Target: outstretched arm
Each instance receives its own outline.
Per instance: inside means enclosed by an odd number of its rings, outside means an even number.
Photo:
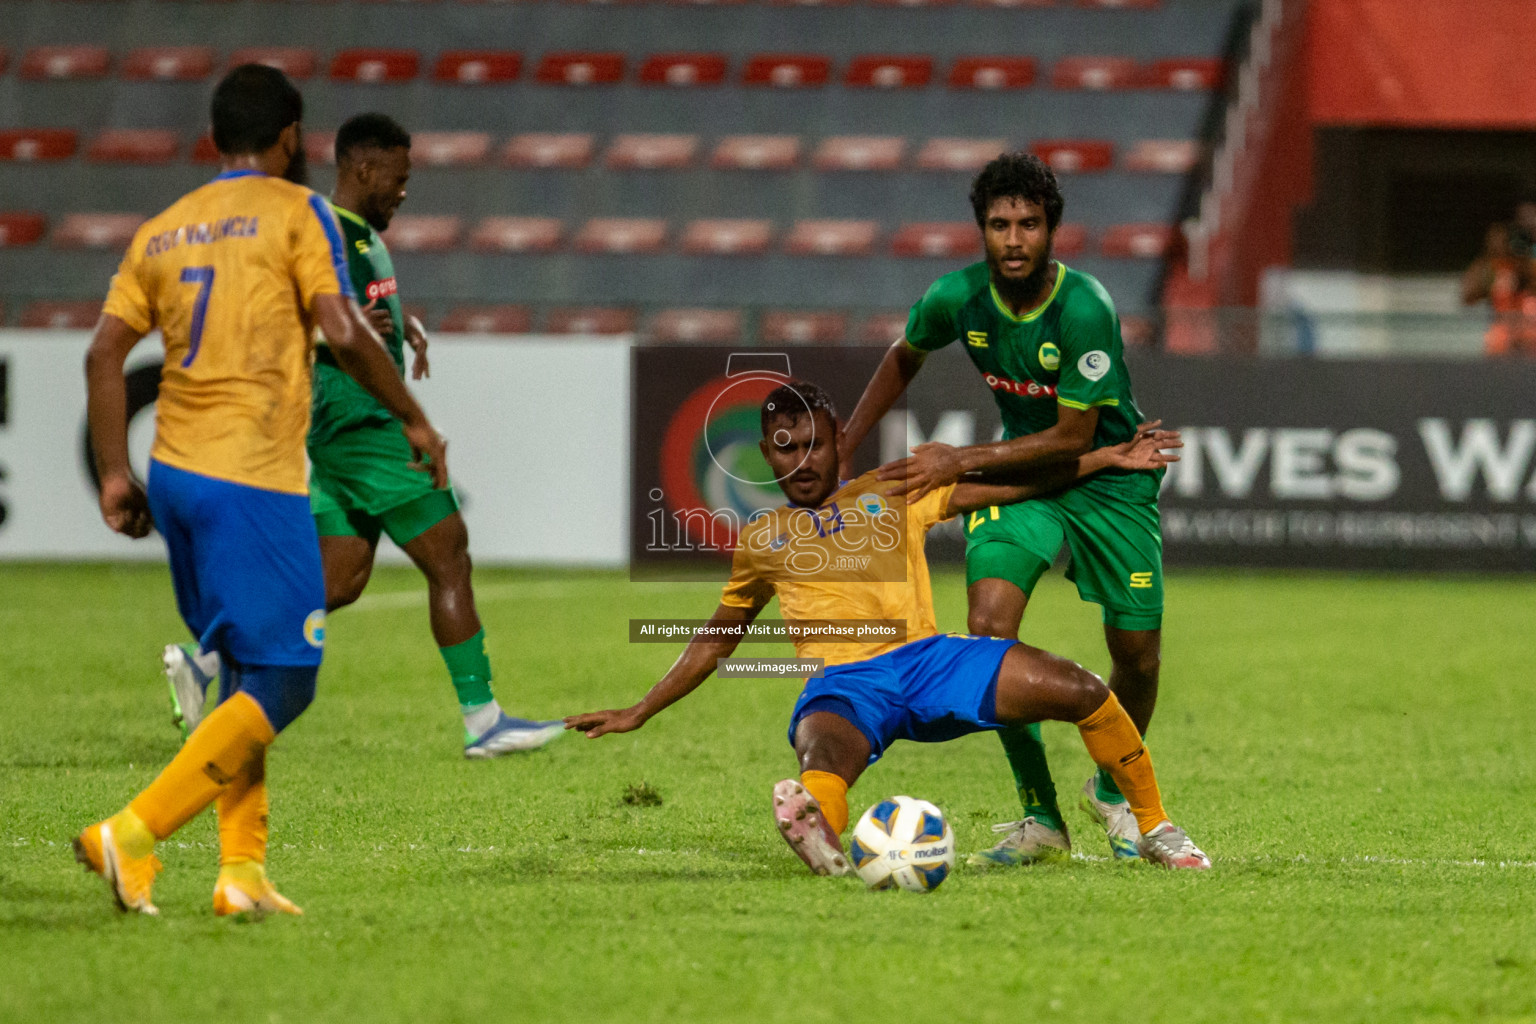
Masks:
[[[957,484],[948,504],[947,515],[956,515],[991,506],[1011,504],[1059,490],[1079,479],[1108,468],[1132,470],[1154,470],[1180,460],[1175,450],[1184,446],[1179,432],[1160,430],[1161,420],[1141,425],[1135,438],[1120,445],[1097,449],[1069,462],[1056,464],[1010,479],[968,478]]]
[[[844,426],[839,444],[840,472],[844,478],[852,477],[851,468],[853,454],[878,422],[883,418],[919,371],[926,357],[926,353],[911,346],[903,336],[891,345],[865,389],[850,418]]]
[[[879,479],[903,481],[901,490],[912,502],[970,473],[992,473],[1042,469],[1051,466],[1070,467],[1073,461],[1090,450],[1097,425],[1098,408],[1082,410],[1058,404],[1058,422],[1048,429],[1013,439],[960,447],[931,442],[914,448],[912,456],[881,466]]]
[[[670,670],[647,693],[640,701],[626,709],[613,709],[569,716],[564,719],[566,728],[583,731],[590,738],[638,729],[654,715],[692,692],[715,670],[718,659],[730,656],[739,644],[742,630],[761,612],[761,605],[748,608],[720,604],[704,629],[694,636]]]

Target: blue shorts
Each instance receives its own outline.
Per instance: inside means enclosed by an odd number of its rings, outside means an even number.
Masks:
[[[152,461],[148,478],[148,497],[155,524],[166,542],[178,610],[205,650],[216,650],[241,665],[311,667],[320,665],[324,635],[325,588],[316,530],[306,494],[287,494],[228,482]]]
[[[940,742],[978,731],[1004,728],[995,720],[997,679],[1002,659],[1018,641],[960,634],[944,634],[912,642],[879,656],[861,661],[827,667],[823,678],[810,680],[796,703],[789,728],[790,743],[803,716],[818,711],[830,711],[852,722],[871,743],[870,764],[874,763],[893,740],[906,739],[921,742]]]

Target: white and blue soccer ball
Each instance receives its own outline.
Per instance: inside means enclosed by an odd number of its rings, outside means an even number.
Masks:
[[[957,860],[954,835],[941,810],[930,802],[903,795],[884,800],[865,811],[854,828],[849,852],[856,871],[871,889],[900,888],[916,892],[926,892],[937,888],[952,871]]]

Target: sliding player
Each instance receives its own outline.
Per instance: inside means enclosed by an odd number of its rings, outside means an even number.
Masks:
[[[903,641],[842,643],[804,639],[796,642],[799,656],[825,658],[825,676],[809,680],[793,711],[788,732],[803,773],[774,786],[774,812],[779,829],[796,853],[817,874],[843,874],[849,869],[839,838],[848,821],[847,790],[894,739],[939,742],[975,731],[1019,726],[1044,719],[1075,722],[1094,761],[1114,778],[1132,808],[1144,857],[1170,867],[1205,869],[1211,862],[1164,813],[1149,755],[1133,722],[1101,679],[1071,662],[1010,639],[937,633],[924,550],[925,534],[936,522],[969,511],[984,519],[998,506],[1032,497],[1099,471],[1154,469],[1173,459],[1157,449],[1177,444],[1177,436],[1153,432],[1032,474],[1033,483],[1001,484],[970,479],[930,489],[919,499],[908,501],[899,482],[883,481],[873,472],[839,486],[835,412],[827,395],[817,386],[794,381],[773,391],[762,404],[762,451],[790,503],[749,523],[738,541],[731,579],[709,624],[717,639],[696,635],[672,669],[633,707],[571,716],[565,724],[592,737],[633,730],[698,687],[739,642],[740,632],[777,593],[785,619],[806,623],[830,620],[901,620],[907,632]]]
[[[1052,259],[1051,245],[1065,205],[1052,171],[1035,156],[1011,152],[992,161],[973,182],[970,199],[985,246],[986,260],[938,279],[913,309],[903,338],[894,343],[868,385],[847,426],[844,448],[849,457],[919,371],[928,354],[958,339],[994,394],[1004,424],[1004,441],[961,448],[929,443],[886,470],[881,479],[904,478],[908,499],[915,501],[972,471],[1009,472],[1043,470],[1133,438],[1141,416],[1134,403],[1114,305],[1099,282]],[[1066,542],[1072,557],[1067,573],[1083,600],[1102,606],[1105,637],[1113,667],[1109,683],[1144,736],[1153,713],[1158,689],[1163,601],[1162,548],[1157,501],[1161,470],[1112,468],[1057,492],[998,508],[966,522],[969,629],[972,633],[1015,639],[1032,589]],[[1071,848],[1037,725],[1000,732],[1025,813],[995,848],[972,856],[974,866],[1006,866],[1066,856]],[[1104,827],[1115,857],[1137,857],[1137,822],[1110,773],[1102,769],[1083,786],[1081,805]]]
[[[457,696],[465,730],[464,756],[486,758],[542,747],[562,733],[560,721],[532,721],[505,715],[491,692],[491,670],[473,594],[467,531],[453,488],[439,489],[411,466],[411,451],[398,420],[341,369],[331,348],[323,342],[316,349],[312,418],[307,444],[311,464],[310,497],[324,567],[327,612],[356,602],[368,582],[381,532],[401,547],[428,580],[430,626]],[[338,174],[331,205],[341,222],[350,280],[401,375],[405,373],[404,344],[413,349],[412,379],[429,375],[426,334],[418,318],[404,316],[391,258],[380,236],[405,198],[410,169],[410,134],[385,114],[369,113],[352,117],[339,128],[334,145]],[[217,673],[216,663],[192,645],[166,647],[165,660],[177,716],[186,730],[196,727],[208,678]]]
[[[101,481],[100,509],[109,527],[142,538],[154,525],[165,539],[179,612],[204,648],[221,656],[225,699],[154,781],[120,812],[83,830],[73,843],[77,859],[106,880],[120,909],[156,915],[151,886],[161,867],[153,848],[212,803],[217,805],[221,866],[213,897],[215,914],[300,913],[266,877],[267,815],[266,748],[313,700],[324,635],[324,584],[314,523],[308,509],[304,448],[310,405],[311,324],[324,329],[339,364],[396,417],[436,488],[448,486],[444,443],[416,403],[353,299],[337,222],[322,198],[288,177],[302,182],[301,95],[278,70],[242,64],[220,81],[212,100],[212,133],[223,172],[146,223],[136,234],[111,286],[87,359],[89,426]],[[146,493],[131,473],[126,436],[125,358],[142,337],[158,326],[167,351]]]

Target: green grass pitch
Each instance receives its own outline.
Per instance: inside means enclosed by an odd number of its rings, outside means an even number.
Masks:
[[[317,702],[272,751],[272,877],[308,916],[243,926],[211,917],[215,830],[207,814],[161,848],[160,920],[118,916],[102,884],[73,864],[67,841],[79,827],[119,808],[177,749],[156,660],[160,644],[183,637],[163,567],[0,567],[4,679],[0,694],[0,1021],[851,1021],[881,1019],[1114,1022],[1536,1020],[1536,839],[1532,811],[1536,584],[1518,580],[1175,573],[1169,583],[1162,700],[1150,739],[1169,809],[1215,860],[1205,876],[1113,864],[1080,811],[1068,811],[1082,857],[1069,864],[981,876],[960,870],[933,895],[867,892],[854,880],[809,877],[771,828],[767,792],[794,767],[783,733],[796,682],[715,680],[637,733],[595,741],[567,735],[546,752],[482,764],[463,761],[455,705],[427,630],[421,580],[409,571],[381,571],[362,605],[332,616]],[[714,606],[715,587],[630,585],[620,574],[480,571],[478,579],[500,699],[513,711],[546,717],[632,702],[673,660],[676,647],[626,643],[628,617],[702,617]],[[938,747],[899,743],[850,795],[854,813],[894,792],[930,798],[948,812],[963,854],[991,841],[990,825],[1018,814],[999,743],[985,734]],[[1026,621],[1026,636],[1102,672],[1107,666],[1096,616],[1056,574],[1043,583]],[[1070,726],[1045,727],[1059,788],[1072,798],[1091,766]],[[946,571],[936,579],[941,626],[963,627],[963,579]],[[625,788],[646,781],[662,794],[661,806],[626,806]]]

